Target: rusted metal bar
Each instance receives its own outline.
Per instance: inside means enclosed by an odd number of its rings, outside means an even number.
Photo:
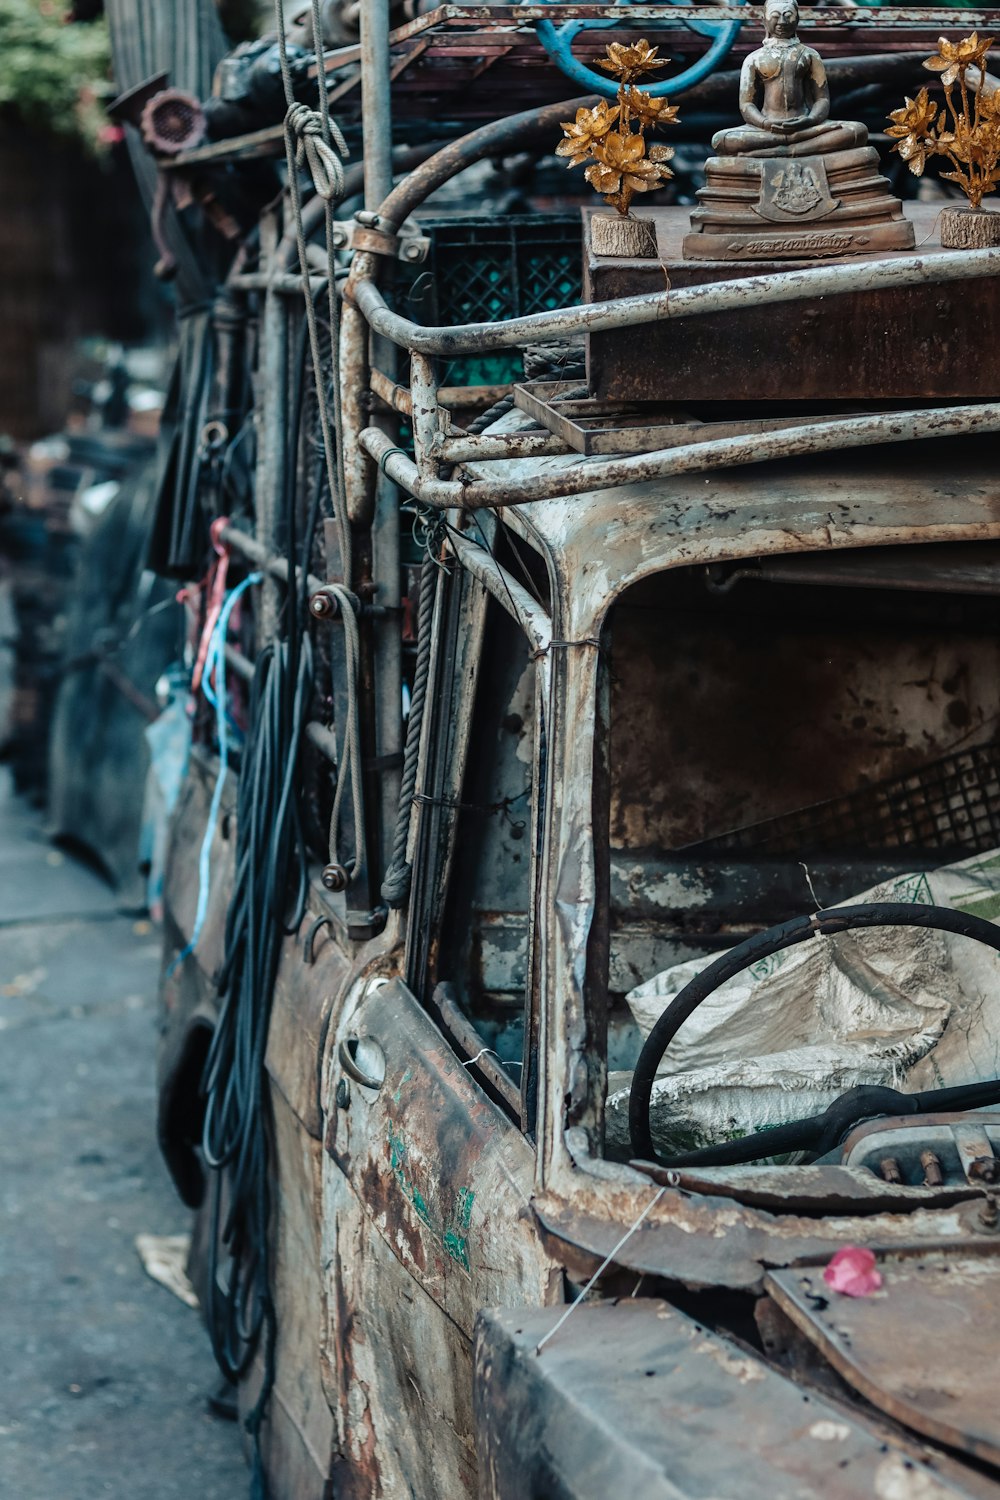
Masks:
[[[369,525],[373,513],[375,477],[359,444],[360,435],[368,420],[366,405],[370,384],[369,341],[367,325],[362,314],[352,303],[346,302],[342,310],[339,373],[340,378],[344,485],[344,505],[352,526]],[[363,252],[354,260],[368,262],[371,269],[376,258],[368,252]]]
[[[441,461],[455,463],[528,458],[564,454],[570,451],[569,447],[559,436],[546,433],[513,433],[507,434],[486,434],[479,436],[466,436],[459,434],[442,439],[436,454]]]
[[[410,359],[410,399],[415,456],[418,470],[423,478],[434,478],[437,470],[437,455],[443,436],[442,414],[439,409],[436,376],[432,361],[416,352]]]
[[[539,20],[551,20],[557,25],[566,20],[623,20],[621,8],[616,5],[571,3],[567,0],[555,0],[545,4],[523,4],[514,9],[507,4],[444,5],[393,33],[392,40],[401,39],[449,22],[471,21],[499,23],[503,29],[514,30]],[[934,7],[890,7],[874,9],[803,6],[800,11],[800,24],[833,29],[871,28],[886,25],[903,30],[925,28],[941,30],[941,10]],[[642,22],[645,27],[654,22],[680,29],[689,21],[753,21],[744,7],[732,5],[693,5],[680,12],[672,5],[643,4]],[[1000,20],[1000,8],[963,10],[962,20],[969,28],[996,25]]]
[[[412,397],[409,389],[396,382],[380,370],[373,368],[370,374],[370,385],[373,392],[388,407],[404,415],[412,415]]]
[[[389,0],[365,0],[360,9],[360,53],[363,113],[365,124],[364,170],[365,208],[374,211],[392,189],[391,38],[389,19]]]
[[[540,20],[550,20],[557,25],[568,20],[607,20],[625,23],[620,6],[576,3],[554,0],[552,4],[492,5],[443,5],[394,30],[387,40],[394,45],[441,27],[473,23],[486,24],[499,33],[520,31]],[[941,11],[933,7],[893,7],[879,8],[802,6],[800,13],[800,25],[848,32],[856,29],[941,30]],[[693,5],[680,12],[670,5],[643,4],[642,25],[682,30],[688,21],[737,21],[753,23],[744,7],[731,5]],[[985,28],[1000,23],[1000,8],[985,8],[963,12],[962,19],[970,28]],[[326,70],[331,72],[358,60],[360,48],[342,48],[325,59]]]
[[[510,386],[486,386],[482,387],[442,387],[437,390],[439,414],[447,420],[448,435],[439,438],[434,450],[436,460],[452,463],[533,457],[562,454],[568,451],[568,445],[559,437],[548,433],[526,434],[517,432],[501,435],[468,435],[454,425],[445,409],[447,405],[493,403],[508,393]],[[371,373],[371,389],[386,405],[407,416],[412,415],[413,401],[411,390],[392,381],[382,372],[373,369]]]
[[[316,721],[308,721],[305,726],[305,735],[313,746],[335,767],[338,763],[338,750],[335,736],[332,729]],[[255,665],[233,645],[225,644],[225,657],[227,666],[231,668],[245,681],[252,681],[255,671]]]
[[[361,435],[362,446],[395,480],[417,498],[437,508],[456,506],[466,509],[492,508],[585,493],[682,474],[809,455],[834,450],[939,437],[1000,431],[1000,403],[876,414],[845,420],[815,423],[783,431],[726,438],[654,453],[600,461],[590,460],[516,481],[510,479],[461,481],[423,480],[408,457],[386,446],[383,434],[369,427]]]
[[[512,386],[508,384],[456,386],[444,386],[439,389],[439,401],[446,407],[470,408],[480,406],[487,408],[495,404],[511,391]]]
[[[158,165],[161,171],[181,171],[190,167],[221,164],[237,157],[244,160],[280,154],[284,149],[284,126],[279,124],[223,139],[179,153],[176,157],[158,159]]]
[[[876,290],[967,281],[1000,274],[1000,249],[944,252],[911,259],[883,259],[749,277],[536,314],[499,323],[476,323],[453,327],[423,327],[390,311],[372,279],[349,283],[349,293],[374,330],[414,353],[452,357],[484,352],[583,333],[594,332],[754,307]]]

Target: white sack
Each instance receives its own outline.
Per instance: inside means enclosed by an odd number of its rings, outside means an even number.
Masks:
[[[916,928],[885,928],[809,940],[758,963],[711,995],[684,1025],[661,1063],[654,1089],[652,1111],[654,1134],[665,1150],[710,1143],[821,1111],[850,1086],[863,1083],[886,1084],[909,1092],[976,1081],[1000,1074],[1000,955],[970,939]],[[947,906],[995,921],[1000,917],[1000,851],[992,851],[940,869],[897,877],[843,903],[906,902]],[[670,1000],[718,954],[676,965],[633,989],[626,998],[644,1039]],[[609,1139],[627,1139],[627,1088],[609,1097]]]

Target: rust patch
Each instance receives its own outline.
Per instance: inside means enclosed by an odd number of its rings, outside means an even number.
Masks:
[[[354,1357],[354,1343],[364,1339],[345,1291],[345,1279],[338,1245],[335,1257],[335,1288],[338,1335],[336,1355],[338,1371],[343,1433],[349,1452],[338,1456],[333,1465],[334,1493],[343,1500],[370,1500],[383,1494],[376,1448],[376,1438],[367,1386],[359,1375]],[[363,1409],[359,1421],[351,1407],[351,1398],[356,1398],[363,1395]]]

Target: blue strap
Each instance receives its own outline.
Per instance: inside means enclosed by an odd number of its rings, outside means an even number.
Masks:
[[[212,845],[218,821],[222,795],[228,772],[229,735],[225,665],[225,647],[229,620],[233,609],[246,589],[262,580],[263,574],[256,572],[251,574],[227,595],[211,638],[206,656],[202,682],[206,697],[215,709],[220,768],[213,793],[199,857],[199,889],[195,920],[190,940],[168,967],[166,978],[170,978],[176,970],[194,951],[200,938],[207,912],[211,880],[210,862]],[[211,677],[214,671],[216,681],[215,690],[211,689]]]
[[[536,23],[536,33],[547,53],[565,75],[588,91],[613,100],[617,94],[617,84],[606,75],[595,72],[573,56],[572,43],[581,30],[597,29],[620,26],[618,21],[569,21],[558,27],[551,22],[543,20]],[[691,87],[710,74],[729,52],[739,34],[742,23],[737,21],[720,22],[693,21],[687,24],[691,30],[713,39],[710,48],[697,62],[673,77],[655,84],[644,85],[644,91],[655,97],[665,97],[678,94]],[[679,5],[690,4],[692,0],[675,0]],[[730,0],[730,3],[743,4],[746,0]],[[630,0],[619,0],[627,5]]]

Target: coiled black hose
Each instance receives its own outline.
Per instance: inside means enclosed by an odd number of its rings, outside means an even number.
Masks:
[[[651,1135],[650,1103],[657,1067],[678,1030],[708,996],[729,979],[776,952],[809,939],[857,929],[880,927],[916,927],[940,930],[976,939],[1000,953],[1000,928],[980,918],[948,908],[931,905],[900,903],[874,903],[836,908],[792,919],[751,937],[711,963],[682,989],[658,1018],[644,1044],[636,1066],[629,1099],[629,1126],[635,1157],[673,1165],[729,1165],[825,1144],[831,1148],[855,1122],[882,1114],[911,1111],[904,1101],[917,1100],[920,1110],[976,1108],[1000,1101],[1000,1080],[909,1096],[891,1089],[863,1088],[848,1090],[825,1114],[753,1134],[741,1139],[667,1159],[656,1154]]]

